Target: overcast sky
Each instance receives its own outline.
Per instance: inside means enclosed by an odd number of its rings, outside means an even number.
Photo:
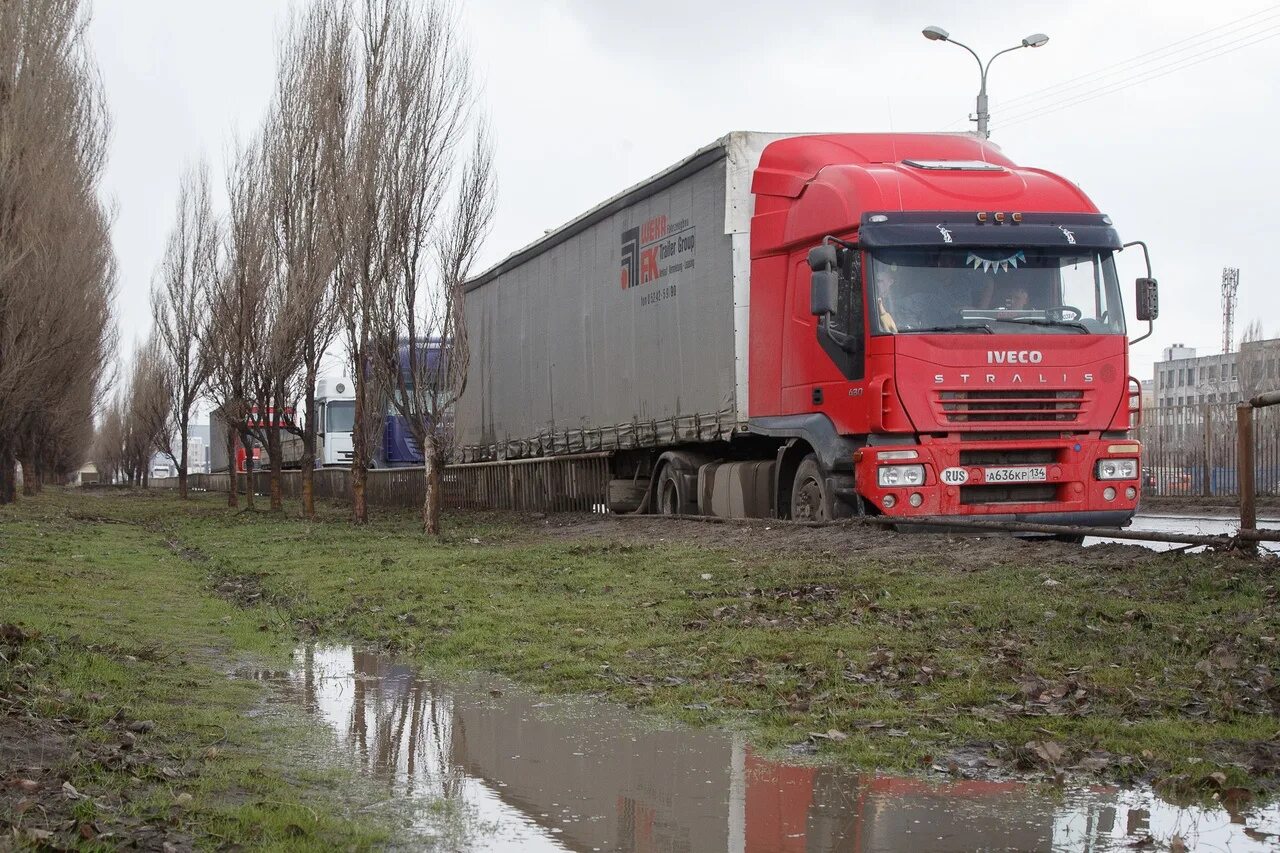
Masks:
[[[496,222],[483,259],[486,265],[731,130],[932,131],[966,129],[978,85],[977,64],[958,46],[924,40],[919,30],[936,23],[985,57],[1035,31],[1050,34],[1048,45],[1000,56],[989,74],[992,137],[1015,162],[1056,172],[1079,184],[1115,222],[1124,240],[1148,240],[1163,299],[1155,336],[1134,349],[1132,370],[1145,379],[1164,345],[1182,341],[1204,354],[1221,351],[1220,278],[1226,265],[1241,268],[1237,338],[1250,318],[1261,317],[1268,336],[1280,334],[1279,242],[1280,186],[1275,173],[1280,52],[1280,6],[1253,2],[1187,0],[989,3],[732,0],[653,0],[627,4],[581,0],[462,0],[459,14],[484,84],[486,108],[495,130],[500,195]],[[273,83],[276,41],[291,3],[281,0],[222,0],[218,4],[167,0],[96,0],[90,36],[112,108],[114,133],[105,187],[117,210],[114,238],[122,275],[118,309],[127,348],[149,329],[147,293],[172,216],[178,180],[184,167],[204,156],[219,182],[231,142],[252,132],[263,116]],[[1126,281],[1142,273],[1135,257],[1125,257],[1120,269]],[[1116,91],[1072,105],[1071,101],[1108,85]],[[1175,43],[1174,53],[1145,54]]]

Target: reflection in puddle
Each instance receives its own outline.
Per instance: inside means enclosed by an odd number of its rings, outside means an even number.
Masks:
[[[1241,813],[1174,807],[1147,791],[1098,786],[1071,789],[1057,797],[1024,783],[890,777],[826,767],[789,765],[756,754],[740,737],[717,731],[657,727],[613,705],[540,698],[498,683],[445,683],[421,677],[414,667],[347,647],[305,647],[295,653],[295,668],[288,672],[258,672],[255,677],[275,683],[283,700],[297,703],[330,726],[357,769],[386,786],[389,800],[413,814],[416,832],[434,836],[449,849],[514,850],[726,851],[1069,850],[1126,850],[1149,835],[1163,846],[1179,835],[1191,850],[1275,850],[1280,832],[1280,807]]]

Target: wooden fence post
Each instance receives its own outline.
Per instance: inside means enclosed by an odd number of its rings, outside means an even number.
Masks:
[[[1237,408],[1237,473],[1240,496],[1240,529],[1252,531],[1256,529],[1256,516],[1254,468],[1253,423],[1253,407],[1248,403],[1241,403]],[[1249,547],[1256,549],[1257,545],[1251,542]]]

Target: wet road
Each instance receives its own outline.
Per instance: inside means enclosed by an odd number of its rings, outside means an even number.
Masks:
[[[249,676],[275,685],[276,701],[299,705],[332,730],[335,753],[325,759],[344,761],[386,788],[384,807],[405,818],[420,843],[452,850],[698,852],[963,850],[1092,851],[1134,849],[1149,835],[1162,850],[1178,835],[1190,850],[1275,850],[1280,830],[1280,807],[1233,812],[1176,807],[1148,790],[1099,785],[1069,787],[1058,793],[1019,782],[888,776],[827,767],[791,765],[756,753],[742,737],[718,731],[665,727],[615,706],[585,701],[547,700],[496,682],[448,683],[421,677],[413,667],[347,647],[300,647],[290,670],[253,672]]]
[[[1128,529],[1132,531],[1142,531],[1212,535],[1234,533],[1238,527],[1238,518],[1163,514],[1141,514],[1136,516]],[[1090,537],[1085,540],[1085,547],[1106,542],[1115,542],[1123,544],[1134,544],[1160,551],[1183,547],[1172,543],[1152,542],[1147,543],[1096,537]],[[1280,530],[1280,518],[1259,518],[1258,525],[1260,529]],[[1280,554],[1280,542],[1261,542],[1260,547]]]

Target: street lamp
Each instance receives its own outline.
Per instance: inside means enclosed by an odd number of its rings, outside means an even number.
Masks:
[[[952,39],[947,31],[938,26],[928,26],[921,32],[930,41],[940,41],[953,43],[969,52],[978,63],[981,75],[981,84],[977,99],[977,131],[984,139],[989,137],[988,123],[989,117],[987,91],[987,75],[992,62],[1000,55],[1023,48],[1039,48],[1048,42],[1049,37],[1042,33],[1031,34],[1022,40],[1020,44],[997,52],[984,64],[976,52],[966,45]]]

